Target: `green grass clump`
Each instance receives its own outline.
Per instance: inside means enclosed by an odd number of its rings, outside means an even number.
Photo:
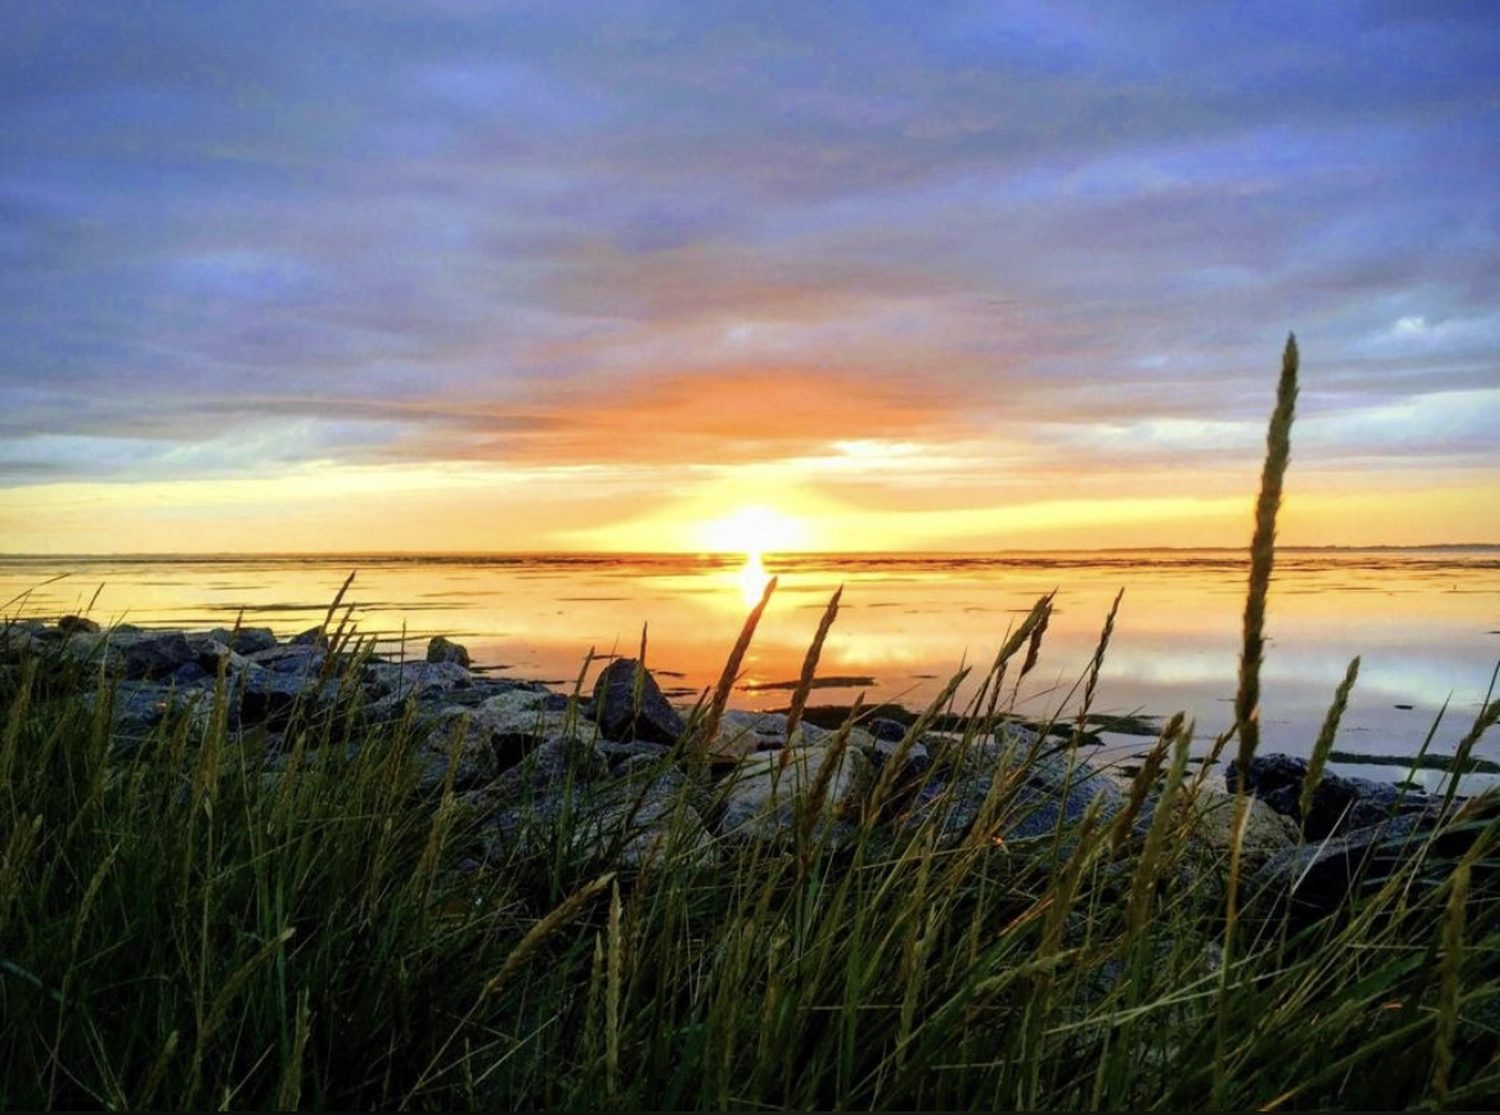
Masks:
[[[718,841],[713,859],[675,852],[677,832],[640,868],[605,866],[560,825],[548,841],[501,843],[462,794],[420,791],[416,759],[426,731],[413,720],[364,728],[358,716],[295,710],[279,761],[267,764],[266,736],[230,730],[224,680],[207,708],[184,710],[126,748],[114,733],[108,702],[85,700],[99,669],[45,647],[19,653],[0,674],[0,1105],[9,1108],[590,1108],[1099,1109],[1483,1107],[1500,1095],[1500,828],[1491,802],[1476,798],[1456,823],[1416,839],[1394,874],[1354,891],[1340,915],[1307,924],[1258,892],[1237,836],[1226,848],[1200,839],[1197,780],[1185,773],[1193,726],[1169,721],[1113,820],[1096,808],[1043,839],[1006,842],[1000,821],[1027,807],[1023,773],[994,777],[973,821],[955,825],[952,802],[881,773],[852,825],[819,825],[820,784],[786,845]],[[976,764],[1005,711],[995,703],[1014,656],[1023,675],[1035,662],[1052,602],[1046,596],[996,656],[954,750]],[[682,749],[663,760],[715,792],[698,747],[711,736],[695,717]],[[1253,725],[1260,635],[1247,633],[1238,729]],[[904,754],[951,703],[957,678],[897,746]],[[1270,576],[1269,549],[1251,577],[1259,625]],[[804,701],[836,598],[815,638],[797,697]],[[1114,619],[1112,610],[1085,686],[1089,699]],[[1029,763],[1069,746],[1044,735]],[[1475,724],[1474,739],[1500,715],[1492,703]]]

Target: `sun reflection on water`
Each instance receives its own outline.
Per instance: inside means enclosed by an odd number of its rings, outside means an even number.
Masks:
[[[761,553],[755,550],[745,553],[745,564],[731,576],[740,593],[745,606],[752,608],[759,603],[770,577],[764,567]]]

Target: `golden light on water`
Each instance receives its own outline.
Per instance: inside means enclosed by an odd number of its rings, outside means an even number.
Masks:
[[[745,606],[753,608],[760,600],[770,576],[764,568],[761,552],[750,552],[745,555],[745,563],[732,577],[738,588]]]
[[[700,535],[705,549],[718,553],[742,553],[745,557],[744,565],[730,576],[746,607],[752,607],[759,602],[769,578],[763,563],[763,555],[768,552],[796,551],[806,540],[806,530],[801,519],[764,505],[748,505],[739,508],[730,514],[704,523]]]

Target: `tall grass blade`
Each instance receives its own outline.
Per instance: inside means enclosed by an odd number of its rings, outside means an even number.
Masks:
[[[800,676],[787,714],[786,733],[789,743],[801,720],[813,685],[822,648],[838,612],[843,589],[841,584],[833,594],[821,618],[818,628],[805,656]]]
[[[1268,428],[1267,445],[1250,552],[1250,574],[1243,620],[1243,642],[1234,715],[1240,738],[1239,755],[1240,769],[1246,770],[1259,745],[1260,668],[1263,660],[1266,603],[1273,572],[1277,514],[1281,503],[1284,477],[1290,458],[1290,434],[1295,412],[1299,355],[1295,337],[1289,335],[1284,352],[1282,370],[1277,389],[1277,399]]]
[[[596,896],[614,881],[616,873],[610,872],[592,880],[565,899],[527,932],[509,954],[499,970],[483,987],[483,995],[490,996],[497,994],[531,958],[544,942],[576,916]]]
[[[1447,1097],[1454,1063],[1454,1040],[1456,1036],[1464,950],[1464,934],[1470,883],[1471,867],[1467,857],[1459,863],[1449,881],[1449,895],[1441,927],[1441,955],[1439,965],[1439,982],[1433,1057],[1432,1088],[1436,1098],[1441,1101]]]
[[[1267,445],[1250,551],[1250,570],[1242,627],[1243,640],[1233,728],[1239,735],[1238,768],[1247,774],[1259,744],[1260,669],[1263,661],[1266,602],[1274,568],[1276,520],[1281,501],[1284,477],[1290,458],[1290,433],[1295,413],[1299,354],[1294,335],[1289,335],[1284,351],[1276,403],[1268,426]],[[1227,1079],[1228,1023],[1224,1007],[1229,995],[1229,974],[1233,967],[1234,946],[1238,917],[1238,891],[1244,833],[1250,806],[1246,777],[1240,779],[1230,840],[1229,882],[1225,904],[1224,948],[1219,992],[1220,1016],[1216,1036],[1213,1100],[1215,1107],[1224,1107]]]
[[[1299,815],[1305,819],[1311,812],[1313,795],[1322,777],[1329,754],[1333,747],[1338,727],[1359,672],[1361,660],[1357,655],[1349,664],[1344,678],[1335,691],[1335,697],[1327,713],[1319,734],[1312,748],[1299,799]]]
[[[778,583],[778,577],[772,576],[766,583],[760,600],[749,614],[725,664],[713,694],[707,719],[690,742],[688,757],[691,762],[702,763],[707,748],[715,738],[741,665],[761,618]]]
[[[1112,602],[1088,668],[1083,697],[1076,720],[1076,730],[1080,733],[1086,728],[1088,715],[1092,708],[1103,663],[1113,632],[1119,608],[1125,592],[1123,586],[1118,591]]]

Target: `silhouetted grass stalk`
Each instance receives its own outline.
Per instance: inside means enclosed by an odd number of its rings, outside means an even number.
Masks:
[[[1322,777],[1329,753],[1332,749],[1340,722],[1359,672],[1360,658],[1356,656],[1350,663],[1344,678],[1336,689],[1334,700],[1327,713],[1317,738],[1312,747],[1299,799],[1300,816],[1305,819],[1311,811],[1314,792]]]

